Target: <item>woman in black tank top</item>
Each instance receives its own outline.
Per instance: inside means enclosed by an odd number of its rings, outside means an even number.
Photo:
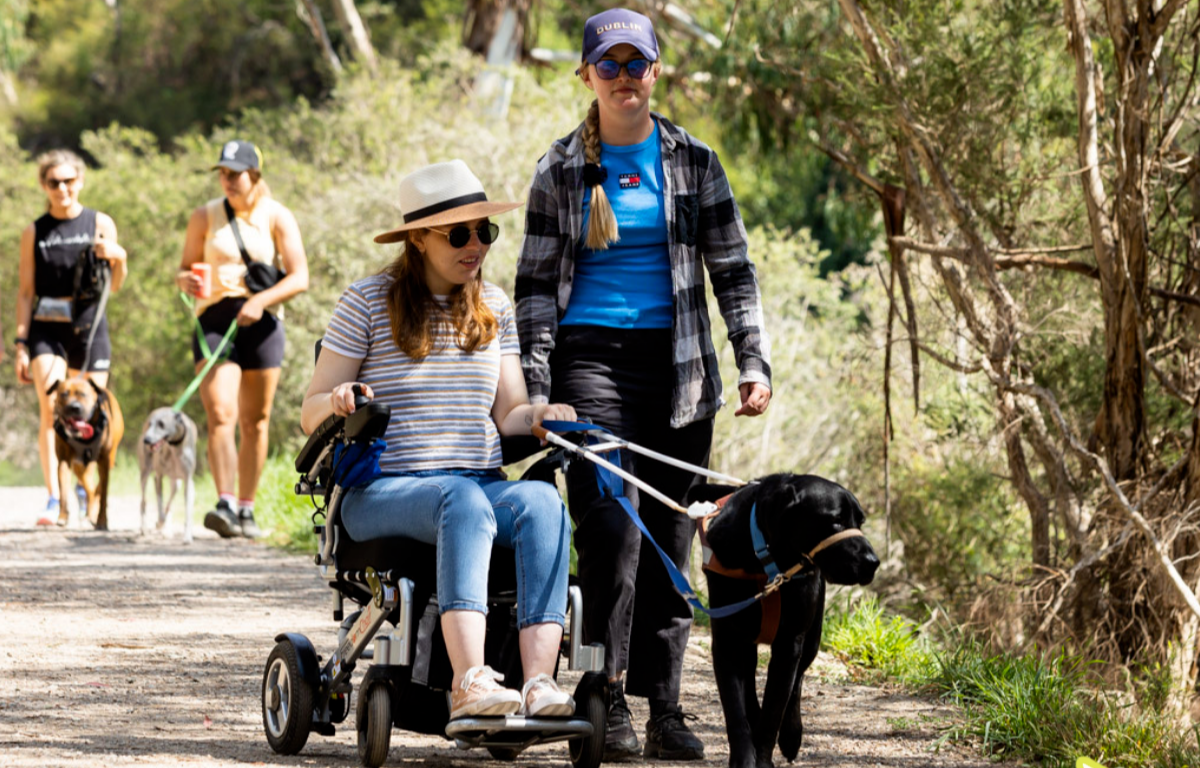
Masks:
[[[38,157],[39,181],[49,203],[47,212],[23,230],[20,245],[20,275],[16,317],[16,376],[19,383],[33,384],[39,400],[40,420],[38,439],[39,455],[49,499],[45,512],[59,512],[58,524],[66,524],[66,509],[55,496],[56,480],[53,476],[53,403],[46,391],[51,382],[79,374],[85,368],[87,375],[103,388],[107,386],[111,347],[105,319],[100,318],[87,361],[85,357],[86,336],[77,335],[71,322],[50,322],[37,319],[39,299],[69,298],[74,290],[74,267],[81,252],[93,247],[96,257],[106,260],[111,267],[111,291],[119,290],[127,274],[125,249],[118,244],[116,225],[108,215],[82,206],[78,199],[83,183],[85,165],[75,153],[57,149]],[[75,319],[90,326],[96,311],[96,305],[72,307]]]

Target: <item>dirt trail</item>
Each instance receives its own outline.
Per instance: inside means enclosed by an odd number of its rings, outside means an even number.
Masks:
[[[137,536],[137,499],[115,499],[110,514],[114,532],[39,530],[32,525],[45,498],[39,489],[0,488],[0,747],[0,767],[187,765],[206,767],[245,765],[358,766],[352,719],[332,739],[313,735],[299,757],[279,757],[269,749],[262,732],[259,697],[262,668],[276,633],[286,630],[307,634],[322,653],[332,647],[336,627],[330,618],[327,591],[308,557],[286,554],[244,540],[224,541],[199,527],[193,545],[171,538]],[[977,768],[989,765],[958,750],[930,752],[949,711],[925,701],[844,682],[845,670],[834,660],[821,656],[805,688],[806,742],[795,765],[846,768]],[[706,766],[726,766],[728,753],[716,689],[709,664],[707,634],[696,631],[685,664],[684,708],[700,717],[692,726],[706,743]],[[500,766],[482,750],[461,751],[443,739],[394,731],[387,765]],[[570,766],[565,745],[546,745],[522,753],[521,765]],[[646,702],[633,699],[635,722],[643,722]]]

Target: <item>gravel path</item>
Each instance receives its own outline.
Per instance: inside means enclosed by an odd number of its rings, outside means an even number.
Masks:
[[[224,541],[200,527],[191,546],[172,538],[137,536],[137,498],[117,498],[110,509],[111,533],[34,528],[45,494],[39,489],[0,488],[0,707],[0,765],[34,768],[185,764],[204,768],[241,765],[358,766],[352,718],[331,739],[313,735],[299,757],[279,757],[270,750],[262,733],[259,692],[263,665],[277,631],[298,631],[310,636],[321,653],[332,647],[336,628],[329,616],[327,591],[308,557],[288,554],[242,540]],[[951,711],[927,701],[845,682],[845,669],[822,654],[805,687],[806,742],[795,765],[828,768],[980,768],[990,764],[958,750],[930,751]],[[695,631],[685,663],[684,708],[700,716],[693,726],[707,746],[706,766],[725,766],[729,755],[709,658],[707,633]],[[387,765],[500,766],[482,750],[461,751],[443,739],[395,731]],[[538,747],[521,754],[521,765],[570,766],[565,744]],[[636,721],[646,717],[645,701],[632,700]]]

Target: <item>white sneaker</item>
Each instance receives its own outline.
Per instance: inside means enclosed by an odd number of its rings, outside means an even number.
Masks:
[[[472,716],[495,716],[512,714],[520,710],[522,698],[518,692],[500,685],[504,677],[485,665],[470,668],[466,673],[459,687],[451,692],[451,702],[450,719]]]
[[[525,683],[521,693],[522,704],[520,714],[532,717],[562,717],[574,714],[576,705],[571,696],[561,690],[553,678],[545,674],[540,674]]]

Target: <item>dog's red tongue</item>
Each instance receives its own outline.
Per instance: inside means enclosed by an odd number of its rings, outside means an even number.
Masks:
[[[73,419],[68,422],[73,430],[84,441],[89,440],[93,437],[94,429],[90,423],[81,419]]]

